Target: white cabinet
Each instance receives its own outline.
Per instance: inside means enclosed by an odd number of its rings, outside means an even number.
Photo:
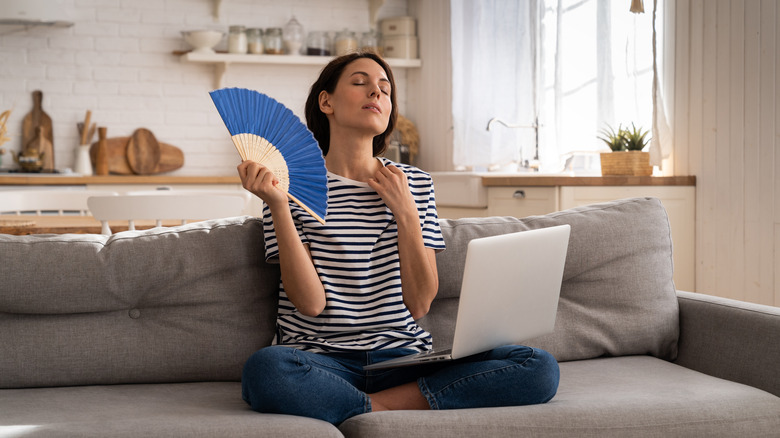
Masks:
[[[490,216],[487,208],[471,207],[457,207],[441,205],[443,206],[437,205],[437,213],[439,218],[446,218],[453,219],[471,217],[485,217]]]
[[[590,204],[618,199],[647,196],[659,198],[666,210],[669,218],[673,243],[674,279],[676,288],[682,290],[695,291],[695,186],[602,186],[584,187],[562,186],[560,209],[562,210]]]
[[[487,210],[488,216],[509,216],[522,217],[547,214],[558,210],[559,200],[558,187],[488,187],[488,206]]]

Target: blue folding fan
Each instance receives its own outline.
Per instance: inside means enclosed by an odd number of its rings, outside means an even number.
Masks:
[[[221,117],[232,137],[233,142],[243,160],[252,160],[264,165],[272,171],[280,183],[277,187],[285,192],[289,198],[323,224],[327,206],[327,175],[323,155],[313,135],[292,111],[271,97],[253,90],[238,88],[222,88],[209,93]]]

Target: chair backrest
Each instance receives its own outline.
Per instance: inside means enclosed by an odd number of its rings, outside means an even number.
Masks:
[[[156,195],[160,196],[181,195],[201,195],[205,194],[212,195],[220,195],[240,197],[244,203],[243,215],[250,215],[254,214],[251,204],[252,200],[252,194],[244,189],[239,190],[233,189],[206,189],[202,190],[192,189],[164,188],[165,189],[145,190],[139,190],[124,192],[124,194],[136,196],[141,195]]]
[[[116,196],[117,192],[101,190],[45,189],[35,190],[0,190],[0,214],[20,215],[24,214],[41,215],[60,215],[71,214],[84,216],[89,214],[87,199],[92,196]]]
[[[98,196],[90,197],[87,201],[90,210],[95,218],[101,221],[103,234],[112,234],[107,221],[114,220],[127,220],[130,231],[135,229],[135,220],[155,220],[157,228],[162,226],[162,220],[180,220],[183,225],[189,220],[203,220],[239,216],[243,215],[245,201],[242,196],[237,196],[233,194],[215,194],[207,192],[185,194],[179,193],[140,195]]]

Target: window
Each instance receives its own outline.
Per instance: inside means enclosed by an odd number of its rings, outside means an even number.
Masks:
[[[451,19],[453,62],[453,87],[454,163],[457,168],[513,170],[520,166],[539,166],[542,172],[561,172],[571,155],[596,156],[589,165],[587,159],[575,163],[585,170],[598,171],[598,157],[594,152],[608,150],[597,137],[599,131],[608,125],[613,127],[634,125],[650,131],[653,121],[653,41],[652,4],[648,5],[648,13],[634,14],[629,11],[630,0],[451,0]]]

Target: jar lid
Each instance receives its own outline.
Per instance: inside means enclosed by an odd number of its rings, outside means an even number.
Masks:
[[[287,23],[284,28],[293,29],[302,29],[303,27],[297,19],[293,16]]]
[[[232,32],[238,32],[243,31],[246,29],[245,26],[241,25],[231,25],[233,26],[229,26],[229,31]]]

